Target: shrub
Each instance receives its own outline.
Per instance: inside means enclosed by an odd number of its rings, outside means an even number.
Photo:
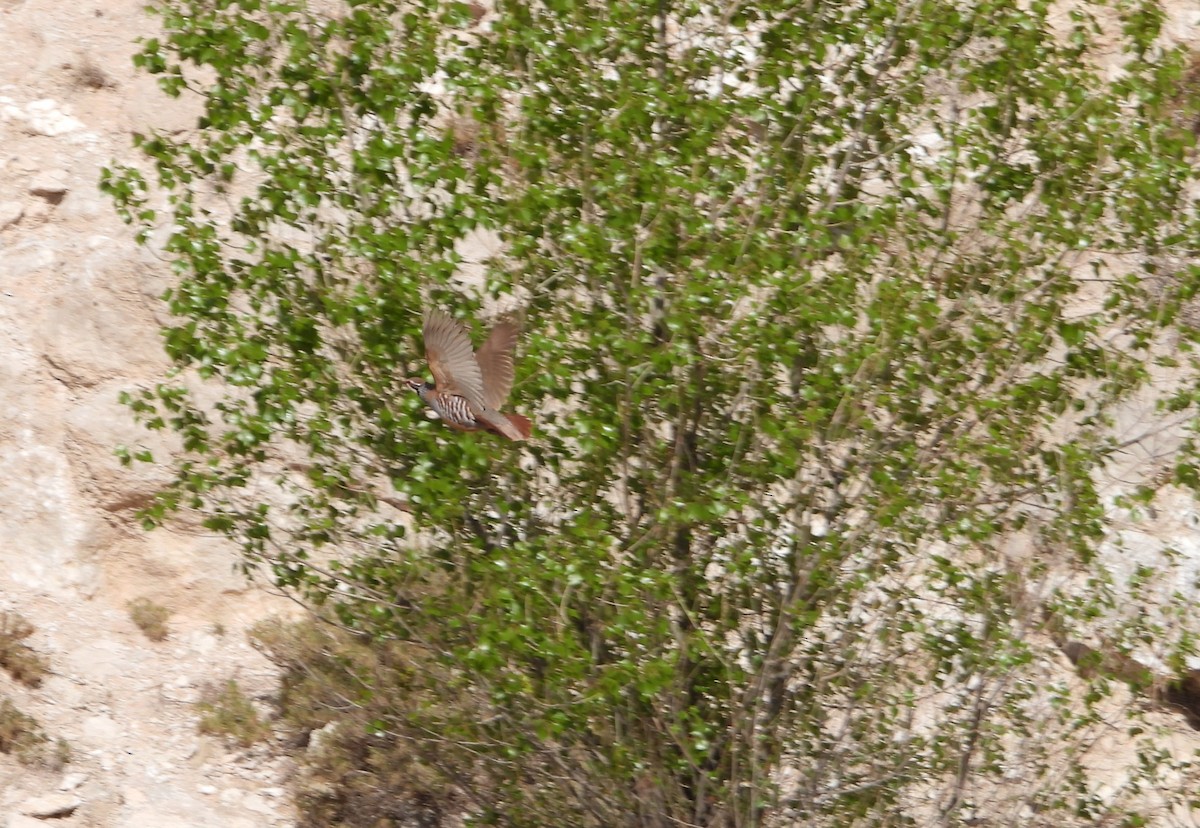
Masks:
[[[49,740],[42,730],[36,719],[20,711],[8,697],[0,698],[0,752],[11,754],[24,764],[38,763],[56,755],[47,751]]]
[[[166,639],[169,634],[168,621],[171,615],[171,611],[147,598],[143,597],[131,601],[128,606],[129,614],[132,621],[150,641],[160,642]]]
[[[12,675],[14,679],[30,687],[38,687],[49,670],[49,663],[24,642],[35,630],[19,613],[5,611],[0,613],[0,665]]]
[[[413,657],[411,650],[395,642],[372,644],[364,638],[317,622],[284,623],[274,619],[260,623],[251,634],[251,641],[282,670],[280,708],[282,721],[309,749],[299,756],[302,772],[296,780],[296,797],[305,827],[371,828],[383,824],[440,825],[447,817],[454,824],[467,805],[455,782],[443,771],[444,761],[431,761],[431,753],[440,750],[446,757],[458,749],[446,743],[440,749],[411,738],[411,728],[421,722],[434,727],[439,718],[424,712],[462,706],[461,715],[478,715],[481,707],[450,691],[438,695],[420,689],[423,684],[406,678],[413,669],[436,669],[436,665]],[[318,747],[312,734],[323,734]]]
[[[207,688],[197,706],[200,716],[198,728],[201,733],[223,737],[243,747],[248,747],[270,736],[270,727],[260,716],[252,701],[244,694],[236,680],[230,679],[221,686]]]

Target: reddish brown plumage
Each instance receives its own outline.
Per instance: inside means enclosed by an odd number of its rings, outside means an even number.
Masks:
[[[435,310],[426,312],[423,325],[427,360],[436,383],[432,384],[411,378],[406,382],[450,427],[466,431],[487,430],[515,441],[528,440],[533,430],[529,419],[517,414],[505,414],[500,411],[510,393],[514,375],[513,352],[517,336],[517,326],[507,322],[498,324],[478,352],[473,353],[469,336],[462,326],[444,313]]]
[[[517,429],[521,434],[523,439],[529,439],[532,433],[532,422],[528,418],[518,414],[506,414],[508,419]]]

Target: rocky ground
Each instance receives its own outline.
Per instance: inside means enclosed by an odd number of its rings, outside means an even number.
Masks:
[[[151,79],[136,76],[130,61],[135,36],[152,34],[155,22],[135,0],[0,0],[0,358],[0,611],[16,610],[36,628],[26,642],[49,662],[50,673],[40,687],[26,688],[0,670],[0,695],[39,720],[47,736],[70,744],[71,761],[60,771],[26,767],[0,754],[0,826],[54,825],[105,828],[246,828],[292,824],[294,815],[284,789],[287,767],[264,749],[233,751],[215,738],[198,735],[194,703],[206,685],[234,677],[248,692],[266,697],[273,685],[273,668],[245,642],[245,630],[261,617],[286,609],[285,602],[253,587],[234,571],[235,550],[199,532],[142,532],[133,515],[156,483],[154,473],[120,468],[112,447],[143,438],[116,400],[119,391],[151,381],[165,366],[157,336],[156,303],[166,266],[150,252],[139,249],[96,186],[100,170],[107,162],[133,160],[130,133],[149,129],[186,130],[194,126],[194,112],[159,95]],[[130,619],[127,602],[143,596],[173,610],[168,639],[152,643]]]

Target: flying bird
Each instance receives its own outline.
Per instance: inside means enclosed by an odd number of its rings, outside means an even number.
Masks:
[[[450,427],[465,431],[487,430],[517,442],[528,439],[531,433],[531,420],[516,414],[504,414],[500,410],[508,398],[514,379],[513,351],[518,333],[517,326],[505,321],[496,325],[481,348],[474,353],[468,332],[451,317],[437,310],[429,310],[424,317],[423,330],[427,360],[435,383],[418,378],[408,378],[405,383]]]

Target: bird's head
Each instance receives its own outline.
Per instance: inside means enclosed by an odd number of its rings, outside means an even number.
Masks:
[[[417,378],[407,378],[405,383],[410,389],[419,394],[424,389],[427,384],[423,379]]]

